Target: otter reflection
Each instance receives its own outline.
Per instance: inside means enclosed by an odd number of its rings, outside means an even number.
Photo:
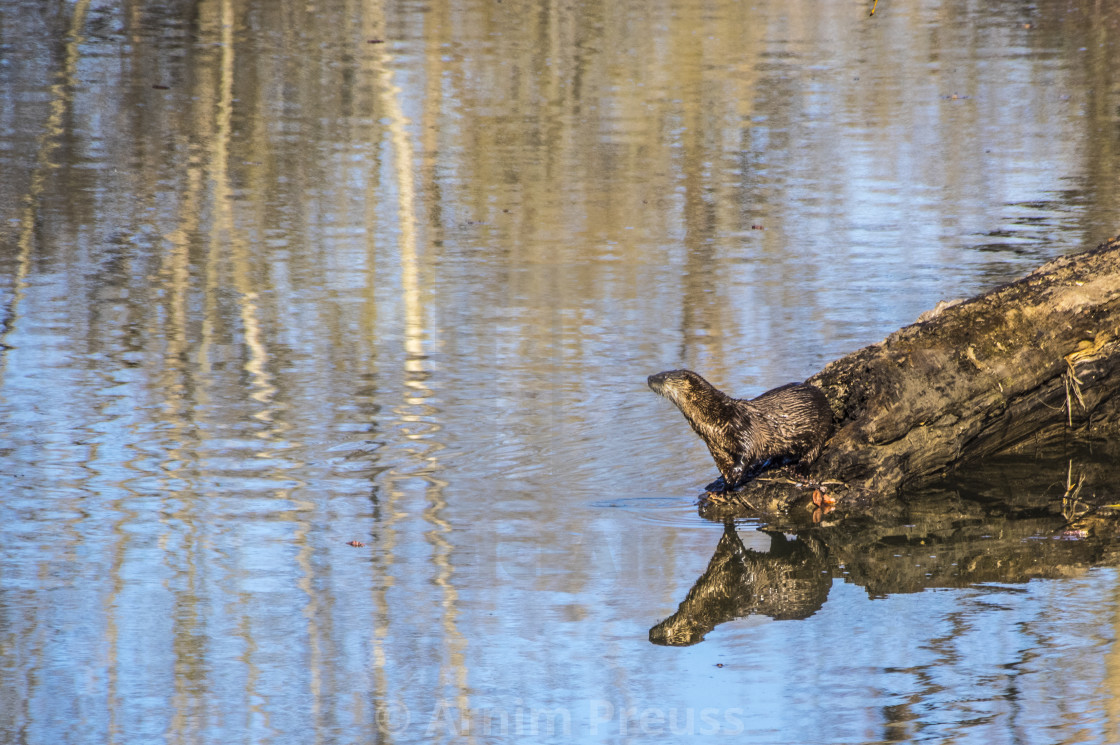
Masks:
[[[770,552],[762,553],[746,548],[739,537],[732,522],[724,523],[724,531],[706,571],[697,581],[675,614],[653,627],[649,633],[650,641],[656,644],[677,646],[696,644],[718,624],[750,615],[764,615],[776,619],[804,619],[822,606],[828,594],[832,579],[823,561],[803,541],[789,540],[781,533],[770,533],[772,541]]]
[[[728,520],[710,563],[673,615],[650,629],[649,641],[663,645],[697,644],[718,624],[756,614],[779,620],[807,618],[823,606],[834,579],[863,586],[871,597],[985,583],[1021,583],[1032,579],[1068,577],[1101,565],[1120,565],[1120,508],[1112,484],[1117,482],[1114,464],[1107,471],[1088,469],[1096,488],[1060,494],[1019,483],[1005,473],[995,482],[974,480],[963,488],[941,488],[891,506],[890,518],[867,516],[818,527],[805,521],[777,527],[797,537],[790,539],[781,532],[769,532],[773,543],[766,553],[747,549]]]

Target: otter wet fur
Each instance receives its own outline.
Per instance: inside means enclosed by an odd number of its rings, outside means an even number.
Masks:
[[[791,383],[775,388],[749,400],[735,399],[718,390],[697,373],[687,370],[671,370],[649,376],[648,385],[654,392],[675,404],[707,446],[722,476],[722,484],[717,480],[705,488],[711,492],[732,491],[744,480],[771,466],[794,462],[802,472],[820,453],[832,432],[832,411],[822,390],[807,384]]]

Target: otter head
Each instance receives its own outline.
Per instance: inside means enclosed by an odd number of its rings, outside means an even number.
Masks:
[[[648,385],[655,393],[668,399],[683,409],[711,396],[717,390],[701,376],[689,370],[669,370],[649,376],[647,380]]]
[[[656,393],[673,402],[699,434],[707,440],[710,434],[707,430],[720,425],[728,420],[729,413],[726,409],[730,399],[698,374],[689,370],[670,370],[653,375],[648,378],[648,385]]]
[[[671,370],[649,376],[648,385],[656,393],[674,403],[683,414],[693,428],[709,445],[721,437],[719,433],[735,417],[731,407],[733,400],[714,387],[698,374],[689,370]]]

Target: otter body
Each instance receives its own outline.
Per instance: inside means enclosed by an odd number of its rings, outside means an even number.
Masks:
[[[708,490],[732,490],[743,480],[772,465],[795,462],[803,469],[816,459],[832,432],[832,411],[822,391],[807,384],[792,383],[773,389],[749,400],[731,398],[714,387],[698,374],[688,370],[672,370],[649,376],[648,385],[656,393],[670,400],[678,407],[693,429],[705,442],[723,478],[722,489],[718,481],[707,486]]]

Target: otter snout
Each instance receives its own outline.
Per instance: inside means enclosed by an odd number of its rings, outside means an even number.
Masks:
[[[648,386],[651,390],[659,395],[663,395],[663,389],[669,372],[662,372],[648,376],[647,381]]]

